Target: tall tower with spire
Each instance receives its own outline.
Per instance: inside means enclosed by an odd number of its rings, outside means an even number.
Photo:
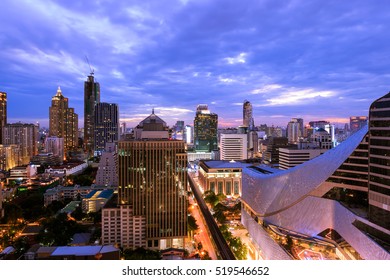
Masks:
[[[100,85],[95,80],[93,70],[89,76],[88,75],[88,80],[84,82],[84,149],[90,154],[92,154],[94,146],[94,136],[95,124],[94,120],[95,112],[95,105],[100,102]]]
[[[67,151],[77,149],[78,141],[78,115],[74,112],[74,108],[69,108],[68,103],[68,98],[63,96],[59,86],[56,93],[52,98],[52,104],[49,108],[49,136],[54,136],[64,139],[64,150],[65,156]]]

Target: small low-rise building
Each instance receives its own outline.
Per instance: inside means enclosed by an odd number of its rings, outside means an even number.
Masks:
[[[198,174],[199,181],[204,191],[212,191],[217,194],[223,193],[227,196],[237,197],[241,196],[242,184],[241,180],[242,176],[242,167],[248,164],[232,161],[201,161],[199,164],[199,176]]]
[[[113,196],[114,190],[110,189],[106,189],[108,190],[94,190],[92,191],[83,198],[82,203],[82,209],[84,213],[95,212],[100,211],[98,210],[102,209],[109,199]]]

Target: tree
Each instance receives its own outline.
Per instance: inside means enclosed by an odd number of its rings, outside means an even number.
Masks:
[[[123,258],[126,260],[160,260],[162,259],[161,254],[159,251],[157,251],[146,249],[142,247],[140,247],[133,250],[129,249],[125,249],[123,252]]]
[[[74,221],[73,220],[69,220],[67,214],[61,213],[55,217],[44,220],[42,223],[43,228],[41,230],[37,238],[39,242],[47,246],[64,246],[68,244],[71,240],[72,236],[76,233],[83,232],[83,228]]]
[[[13,203],[5,203],[4,206],[4,222],[8,224],[16,224],[18,219],[23,217],[23,210],[20,206]]]
[[[190,214],[187,218],[188,227],[188,231],[194,231],[198,229],[199,227],[196,222],[196,219],[191,215]]]
[[[209,190],[204,193],[204,198],[205,202],[210,204],[213,207],[219,202],[217,197],[214,192]]]

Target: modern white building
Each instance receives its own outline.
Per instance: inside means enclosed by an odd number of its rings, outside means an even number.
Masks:
[[[100,211],[98,210],[102,209],[109,199],[113,196],[114,190],[110,189],[106,189],[108,190],[93,190],[82,199],[82,209],[84,213],[95,212]]]
[[[279,169],[286,170],[310,160],[326,152],[329,149],[311,148],[306,149],[288,148],[279,148]]]
[[[220,154],[221,160],[244,160],[248,158],[247,145],[247,139],[248,135],[246,134],[221,134],[220,139]]]

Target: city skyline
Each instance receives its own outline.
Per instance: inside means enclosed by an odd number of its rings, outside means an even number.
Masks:
[[[149,115],[152,108],[172,126],[179,119],[192,126],[198,104],[208,104],[211,111],[217,114],[220,127],[239,126],[242,122],[242,103],[247,99],[253,106],[253,115],[256,126],[263,123],[286,126],[291,117],[303,118],[305,122],[323,119],[335,123],[349,123],[349,116],[367,116],[370,102],[387,93],[387,43],[389,35],[386,30],[390,22],[389,12],[378,2],[357,1],[352,8],[349,3],[312,1],[260,1],[256,3],[229,1],[223,1],[224,9],[220,9],[221,1],[138,1],[106,3],[85,1],[71,4],[66,1],[4,1],[0,3],[4,15],[0,20],[0,41],[2,45],[0,72],[0,91],[7,92],[8,122],[38,122],[48,127],[50,101],[59,85],[69,100],[70,105],[80,117],[79,124],[83,124],[83,85],[92,69],[101,87],[101,101],[119,104],[120,119],[131,127]]]

